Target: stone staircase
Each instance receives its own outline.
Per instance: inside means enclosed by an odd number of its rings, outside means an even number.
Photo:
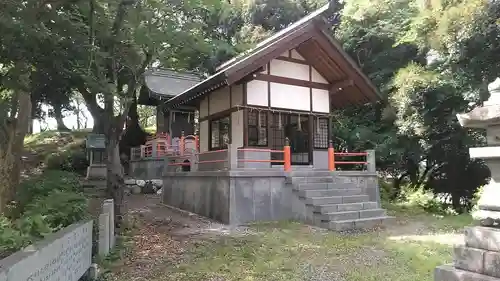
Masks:
[[[307,222],[317,226],[337,231],[373,228],[382,224],[392,217],[386,216],[386,211],[380,207],[377,201],[370,201],[369,195],[364,192],[363,188],[354,183],[346,182],[341,178],[334,176],[329,171],[293,171],[287,179],[288,185],[305,205],[308,213],[307,218]]]

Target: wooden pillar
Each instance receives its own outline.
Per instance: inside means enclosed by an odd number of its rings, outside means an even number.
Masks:
[[[313,115],[309,115],[308,123],[309,131],[309,135],[308,139],[309,143],[309,154],[308,158],[310,166],[311,165],[313,165],[313,158],[314,140],[314,132],[315,134],[314,125],[314,117]]]

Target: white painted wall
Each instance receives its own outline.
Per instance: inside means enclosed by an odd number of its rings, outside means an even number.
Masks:
[[[305,60],[305,58],[300,55],[294,48],[291,52],[291,57],[295,59]]]
[[[265,81],[253,80],[247,83],[247,102],[249,105],[268,106],[268,82]]]
[[[200,152],[205,152],[209,150],[209,121],[207,120],[200,122],[200,135],[199,139],[200,143]]]
[[[210,97],[209,102],[210,103],[209,110],[210,115],[223,111],[230,108],[230,104],[229,103],[230,101],[229,96],[230,92],[229,87],[226,87],[219,89],[210,93]]]
[[[243,118],[243,111],[241,110],[239,111],[233,112],[231,115],[231,132],[232,144],[237,146],[238,147],[243,147]]]
[[[270,74],[273,75],[290,78],[302,80],[309,81],[309,66],[307,65],[279,60],[272,60],[270,64]]]
[[[312,110],[316,112],[321,112],[328,113],[330,109],[329,106],[329,93],[327,90],[317,89],[312,89],[312,102],[313,102],[312,106]]]
[[[312,82],[315,82],[329,84],[327,80],[313,67],[312,68],[311,74]]]
[[[309,111],[310,109],[310,88],[276,83],[271,83],[271,107],[300,110]]]

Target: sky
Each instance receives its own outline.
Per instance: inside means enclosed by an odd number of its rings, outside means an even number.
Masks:
[[[45,126],[47,130],[56,130],[56,120],[53,118],[46,118],[40,125],[40,120],[35,120],[33,126],[33,133],[37,133],[41,131],[39,127],[45,128]],[[70,129],[77,129],[77,116],[71,112],[64,112],[65,117],[63,120],[66,126]],[[83,113],[88,119],[87,128],[93,128],[93,120],[91,115],[88,111],[84,105],[83,107]],[[47,112],[49,107],[46,105],[42,105],[42,110]],[[83,124],[83,119],[82,122]]]

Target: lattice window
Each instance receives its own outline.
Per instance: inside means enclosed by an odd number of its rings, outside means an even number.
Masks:
[[[248,114],[248,140],[249,146],[268,146],[268,131],[267,112],[251,111]]]
[[[328,124],[329,120],[326,118],[315,118],[314,121],[314,148],[319,148],[321,149],[328,148]]]
[[[210,130],[211,135],[210,140],[211,138],[211,150],[226,149],[228,146],[230,134],[230,118],[231,117],[227,116],[216,120],[212,120],[210,124],[211,126],[211,132]]]

